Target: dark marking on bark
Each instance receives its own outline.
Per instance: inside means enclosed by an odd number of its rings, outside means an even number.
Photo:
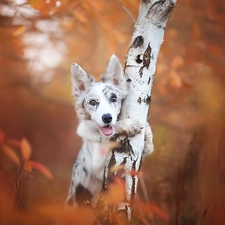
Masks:
[[[142,63],[143,60],[140,58],[140,54],[139,56],[138,54],[135,61],[139,64]]]
[[[143,60],[143,66],[144,66],[148,69],[150,64],[151,54],[151,49],[152,51],[150,44],[148,44],[148,46],[145,52],[144,51]]]
[[[140,96],[137,101],[140,105],[142,101]]]
[[[151,96],[147,95],[147,97],[143,99],[140,97],[137,99],[137,103],[141,104],[143,102],[149,105],[151,102]]]
[[[170,16],[173,10],[175,5],[173,1],[169,0],[159,0],[161,1],[156,1],[150,8],[146,16],[150,18],[154,24],[160,28],[164,29],[166,28],[161,26],[162,22],[165,23],[166,21]]]
[[[126,65],[126,67],[124,68],[130,67],[131,68],[136,66],[134,65]],[[125,70],[124,69],[124,71],[125,71]]]
[[[129,138],[127,137],[124,138],[124,139],[120,141],[121,146],[117,148],[116,148],[112,150],[118,153],[123,153],[121,152],[128,153],[130,155],[131,152],[133,155],[133,150],[131,145],[130,142]]]
[[[136,175],[132,175],[132,182],[131,193],[130,200],[130,204],[133,205],[134,198],[135,194],[136,190],[135,192],[136,188],[135,180],[136,178],[135,177]],[[132,170],[134,174],[135,174],[136,170],[136,160],[135,160],[132,165]]]
[[[146,67],[148,69],[150,64],[151,58],[151,47],[149,43],[148,46],[145,51],[143,57],[143,66],[140,68],[139,73],[140,77],[142,77],[143,73],[143,69]]]
[[[149,77],[148,81],[148,85],[149,85],[151,81],[151,77]]]
[[[142,158],[143,160],[142,156],[139,164],[138,172],[140,173],[142,166]],[[142,155],[143,157],[143,154]]]
[[[129,83],[132,81],[129,77],[127,80],[128,84]]]
[[[137,36],[131,46],[131,48],[135,48],[142,47],[144,42],[144,40],[143,36],[138,36],[138,38]]]
[[[110,173],[109,169],[113,167],[115,165],[116,161],[115,156],[115,152],[113,148],[112,153],[112,155],[109,162],[108,167],[107,165],[108,170],[108,174],[103,176],[102,191],[103,192],[104,192],[108,191],[108,187],[111,181],[110,178]]]
[[[145,103],[149,105],[151,102],[151,96],[147,95],[147,97],[145,99]]]

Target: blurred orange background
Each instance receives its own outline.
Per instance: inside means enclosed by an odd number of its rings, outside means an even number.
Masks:
[[[13,224],[14,206],[26,211],[41,205],[62,204],[65,200],[70,182],[72,166],[82,142],[76,134],[77,120],[71,95],[70,66],[73,60],[98,79],[103,72],[111,55],[116,53],[123,65],[129,46],[134,24],[133,18],[137,17],[140,2],[135,0],[94,1],[64,0],[21,0],[11,1],[3,0],[0,4],[0,152],[0,224]],[[151,225],[154,217],[155,224],[195,225],[225,225],[225,140],[223,136],[225,132],[225,32],[225,14],[224,3],[219,0],[179,0],[168,23],[165,33],[164,41],[159,54],[149,113],[149,120],[153,131],[155,152],[143,162],[143,177],[145,181],[150,203],[166,213],[170,219],[167,220],[152,210],[147,217],[151,217]],[[40,167],[31,171],[25,169],[19,170],[15,160],[23,160],[18,144],[22,139],[27,141],[32,152],[29,161],[40,163]],[[141,187],[138,194],[140,201],[146,201]],[[44,218],[39,224],[50,224]],[[10,147],[7,155],[4,146]],[[48,170],[52,173],[52,178],[48,176]],[[32,224],[24,220],[22,224]]]

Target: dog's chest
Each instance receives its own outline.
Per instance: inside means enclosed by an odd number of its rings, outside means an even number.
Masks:
[[[89,141],[85,141],[83,144],[83,149],[82,149],[84,152],[83,157],[85,158],[84,165],[90,172],[91,173],[93,173],[98,179],[103,180],[103,175],[106,157],[107,157],[107,153],[108,153],[105,148],[106,147],[106,143],[101,143]]]

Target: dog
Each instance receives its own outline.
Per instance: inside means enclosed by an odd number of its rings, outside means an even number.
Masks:
[[[66,206],[82,206],[88,203],[93,207],[95,207],[97,202],[98,196],[101,190],[103,179],[104,168],[107,155],[102,153],[101,149],[103,149],[107,146],[114,135],[124,134],[130,137],[140,133],[142,129],[140,122],[129,118],[121,120],[119,118],[123,100],[125,99],[128,93],[128,83],[123,73],[122,67],[118,59],[115,55],[112,55],[106,69],[99,82],[96,82],[94,78],[88,74],[76,63],[72,63],[71,69],[72,93],[75,99],[75,109],[79,120],[79,124],[77,129],[77,133],[83,140],[83,144],[79,152],[75,163],[73,167],[71,184],[66,202]],[[144,155],[148,154],[153,151],[152,136],[152,132],[148,123],[146,123],[145,134],[145,146]]]

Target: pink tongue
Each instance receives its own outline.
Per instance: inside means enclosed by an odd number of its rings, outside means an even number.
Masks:
[[[111,135],[113,132],[113,127],[111,126],[104,126],[106,127],[102,127],[102,129],[101,129],[103,134],[107,136]]]

